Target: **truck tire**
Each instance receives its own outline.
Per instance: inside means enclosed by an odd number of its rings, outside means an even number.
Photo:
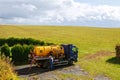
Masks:
[[[50,71],[50,62],[48,61],[44,64],[43,68],[45,69],[49,69]]]
[[[40,68],[44,68],[42,63],[40,66]]]
[[[39,62],[41,63],[40,66],[40,68],[44,68],[44,61]]]
[[[73,65],[73,60],[69,60],[68,63],[69,66]]]
[[[41,66],[45,69],[49,69],[49,63],[50,65],[49,61],[44,61],[43,65]]]

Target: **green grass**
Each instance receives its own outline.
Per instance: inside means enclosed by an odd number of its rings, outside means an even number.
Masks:
[[[52,42],[57,44],[66,43],[72,43],[76,45],[79,49],[80,55],[87,53],[89,53],[101,50],[107,50],[114,51],[114,46],[118,43],[120,42],[120,37],[119,32],[120,34],[120,29],[116,29],[110,28],[112,29],[104,28],[98,28],[82,27],[60,27],[44,26],[19,26],[11,25],[13,26],[8,25],[10,26],[0,26],[0,38],[17,37],[29,37],[34,38],[39,40],[43,40],[48,42]]]
[[[89,71],[90,75],[94,77],[100,74],[105,74],[103,75],[107,76],[113,80],[120,80],[120,76],[118,75],[120,72],[120,64],[113,64],[115,63],[112,64],[108,62],[105,62],[108,60],[114,57],[112,56],[106,56],[102,57],[96,58],[90,60],[86,60],[86,59],[81,60],[80,64],[79,65],[84,68],[84,69]]]
[[[16,74],[14,72],[11,64],[9,64],[9,62],[7,58],[2,56],[2,58],[0,54],[0,56],[0,80],[18,80],[18,78]]]
[[[28,37],[36,39],[41,40],[48,42],[52,42],[57,44],[70,43],[74,44],[75,45],[79,48],[79,61],[77,64],[81,66],[88,71],[93,76],[95,76],[97,74],[104,74],[115,80],[116,80],[120,79],[119,75],[118,75],[120,72],[120,65],[118,64],[113,64],[105,61],[112,57],[115,55],[111,56],[104,57],[106,56],[104,56],[99,59],[94,58],[96,59],[85,60],[87,59],[83,58],[89,54],[92,54],[96,52],[96,51],[100,51],[102,50],[115,52],[114,48],[117,43],[120,43],[120,28],[104,28],[86,27],[76,27],[66,26],[68,27],[60,26],[53,26],[55,27],[49,26],[27,26],[21,25],[23,26],[11,25],[1,25],[0,28],[0,38],[6,38],[13,37],[24,38],[22,37],[28,38]]]

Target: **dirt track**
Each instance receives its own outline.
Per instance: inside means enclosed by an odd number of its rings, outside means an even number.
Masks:
[[[46,69],[42,69],[35,66],[33,66],[30,70],[29,67],[31,65],[22,65],[24,66],[19,66],[15,67],[15,71],[16,71],[19,77],[29,80],[74,80],[76,79],[70,78],[68,77],[64,79],[60,78],[57,74],[71,74],[79,76],[83,76],[88,78],[89,80],[93,79],[91,80],[111,80],[109,78],[104,76],[105,75],[99,75],[94,78],[90,77],[89,73],[85,71],[78,66],[76,65],[70,66],[66,66],[62,67],[64,66],[56,67],[56,69],[52,71],[50,71]]]

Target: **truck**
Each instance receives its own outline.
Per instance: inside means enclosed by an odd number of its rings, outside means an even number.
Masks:
[[[77,60],[78,56],[78,49],[75,45],[71,44],[62,44],[60,45],[43,46],[35,46],[31,53],[30,54],[29,59],[31,62],[32,63],[33,63],[42,68],[47,68],[53,70],[53,69],[55,66],[66,65],[72,65],[73,63],[79,61]]]

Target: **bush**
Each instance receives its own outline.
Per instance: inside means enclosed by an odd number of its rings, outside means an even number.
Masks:
[[[22,39],[23,43],[21,44],[32,45],[44,45],[46,43],[43,41],[41,41],[30,38],[24,38]]]
[[[34,46],[32,45],[23,45],[23,46],[19,44],[16,45],[12,47],[14,48],[11,49],[12,55],[12,62],[13,60],[15,64],[24,64],[28,62],[28,53],[29,55],[31,48],[32,50]]]
[[[11,50],[12,54],[12,61],[16,62],[14,63],[19,63],[24,62],[24,57],[23,59],[24,55],[24,50],[22,46],[23,45],[18,44],[16,45],[14,45]]]
[[[8,45],[6,44],[4,44],[1,48],[1,54],[3,54],[7,57],[8,55],[10,58],[10,49]]]
[[[26,44],[26,45],[41,45],[42,46],[42,45],[45,45],[45,42],[43,41],[36,40],[31,38],[14,38],[14,37],[11,37],[7,39],[0,39],[0,46],[4,45],[6,42],[9,46],[14,46],[15,44],[21,44],[22,45]],[[46,44],[47,44],[47,43]]]
[[[116,57],[119,57],[120,59],[120,44],[116,45],[115,49],[116,51]]]
[[[6,43],[6,39],[2,39],[4,38],[0,39],[0,46],[4,45]]]
[[[46,44],[45,43],[44,41],[40,41],[40,44],[38,44],[42,46]]]
[[[17,41],[12,37],[7,39],[6,38],[6,43],[10,46],[14,46],[12,45],[16,44]]]
[[[46,45],[54,45],[54,43],[48,43],[47,41]]]
[[[24,62],[28,62],[28,54],[29,54],[31,49],[33,49],[33,45],[23,45],[24,53],[23,52],[24,57],[23,55]]]

